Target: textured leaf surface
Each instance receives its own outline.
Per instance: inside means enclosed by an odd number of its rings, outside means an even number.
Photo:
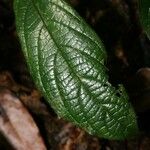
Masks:
[[[75,11],[62,0],[15,0],[15,9],[17,29],[21,42],[30,70],[34,80],[58,115],[71,121],[75,124],[83,128],[90,133],[102,137],[114,139],[122,139],[132,135],[137,131],[136,123],[136,117],[128,101],[128,97],[121,85],[118,91],[108,83],[108,78],[104,64],[104,60],[106,59],[106,54],[101,42],[97,36],[79,16]]]
[[[140,15],[141,22],[144,28],[146,33],[147,33],[149,40],[150,38],[150,0],[139,0]]]

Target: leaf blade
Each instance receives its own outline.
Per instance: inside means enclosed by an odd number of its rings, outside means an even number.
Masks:
[[[21,0],[15,0],[15,9],[17,26],[18,32],[29,67],[34,80],[56,112],[59,115],[73,122],[77,125],[83,128],[90,133],[107,138],[122,139],[132,134],[136,131],[136,121],[134,112],[130,105],[127,101],[127,97],[125,91],[117,90],[108,83],[108,78],[104,64],[106,57],[106,53],[102,43],[97,36],[79,16],[75,11],[62,0],[45,0],[41,1],[27,0],[29,1]],[[121,92],[120,96],[117,96],[117,92]]]

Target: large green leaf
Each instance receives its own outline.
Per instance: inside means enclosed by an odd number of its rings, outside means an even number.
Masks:
[[[75,11],[62,0],[15,0],[15,9],[17,30],[21,41],[22,47],[26,57],[31,74],[36,84],[43,93],[48,101],[59,116],[71,121],[75,124],[83,128],[88,132],[105,138],[116,139],[122,139],[132,135],[136,132],[137,128],[136,123],[136,118],[133,110],[128,101],[128,97],[125,92],[122,86],[117,90],[108,83],[108,78],[104,64],[104,60],[106,59],[106,54],[103,46],[100,40],[97,36]]]
[[[145,30],[145,31],[147,34],[150,40],[150,0],[139,0],[140,15],[141,22]]]

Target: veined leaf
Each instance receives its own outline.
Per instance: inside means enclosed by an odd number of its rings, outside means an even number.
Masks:
[[[145,30],[146,34],[147,34],[149,39],[150,39],[150,0],[139,0],[140,15],[141,22]]]
[[[117,90],[108,83],[108,77],[104,63],[107,56],[102,43],[97,36],[82,19],[67,3],[62,0],[15,0],[15,9],[17,30],[21,41],[22,47],[26,57],[31,74],[36,84],[43,93],[48,101],[59,116],[63,117],[77,125],[83,128],[88,132],[92,134],[106,138],[115,139],[122,139],[132,135],[136,132],[137,128],[136,123],[136,118],[133,110],[128,101],[128,97],[122,86]]]

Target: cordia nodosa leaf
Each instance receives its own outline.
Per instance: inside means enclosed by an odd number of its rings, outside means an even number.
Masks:
[[[15,10],[17,30],[26,59],[32,76],[37,86],[43,93],[47,100],[58,115],[85,129],[89,133],[106,138],[113,139],[123,139],[135,134],[137,130],[136,117],[132,108],[128,101],[128,97],[123,87],[119,85],[119,89],[115,89],[108,81],[108,77],[104,63],[106,59],[106,53],[102,43],[95,33],[92,30],[83,20],[67,3],[62,0],[15,0],[14,6]]]
[[[148,37],[150,40],[150,0],[137,0],[139,1],[139,5],[140,17],[141,22]]]

